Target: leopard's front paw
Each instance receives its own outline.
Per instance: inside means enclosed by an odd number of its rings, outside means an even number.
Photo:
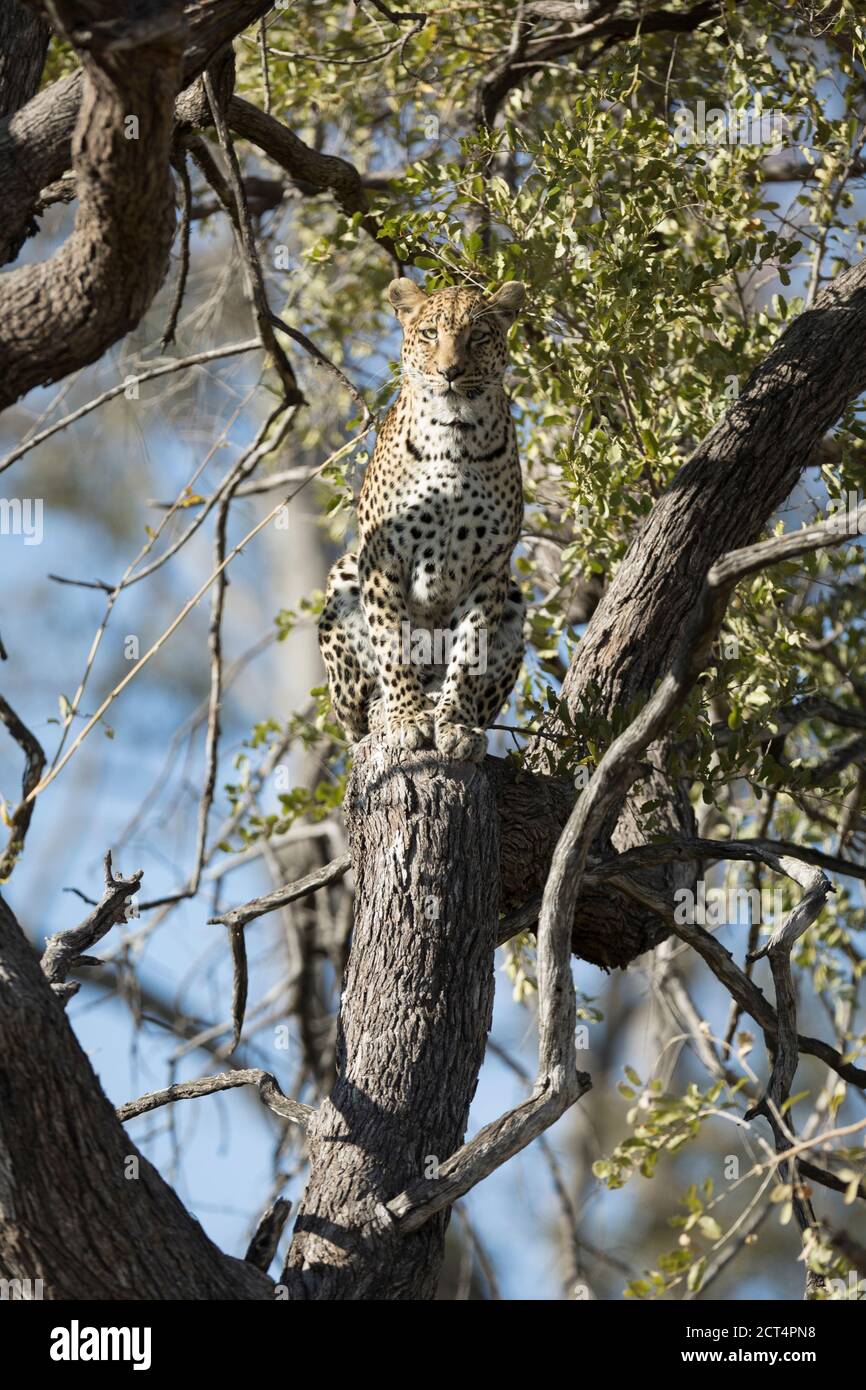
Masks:
[[[392,716],[388,719],[387,740],[390,746],[410,750],[415,750],[432,747],[434,743],[434,730],[432,717],[424,711],[410,715]]]
[[[445,720],[437,720],[435,730],[435,741],[437,750],[444,756],[455,761],[481,762],[485,756],[487,751],[487,740],[483,730],[465,724],[455,723]]]

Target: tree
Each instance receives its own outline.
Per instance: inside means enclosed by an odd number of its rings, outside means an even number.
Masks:
[[[175,890],[140,902],[145,936],[241,863],[267,867],[272,891],[211,914],[227,934],[234,979],[229,1040],[151,992],[144,1007],[230,1068],[111,1107],[63,1009],[87,979],[128,980],[128,936],[97,969],[91,948],[129,920],[143,883],[106,860],[104,892],[80,924],[32,947],[30,903],[0,909],[3,1162],[16,1200],[0,1240],[0,1275],[41,1281],[52,1298],[430,1299],[440,1285],[451,1207],[579,1104],[612,1107],[618,1056],[596,1063],[599,1010],[574,991],[573,958],[610,971],[641,963],[666,1013],[649,1076],[627,1063],[620,1111],[593,1163],[595,1188],[656,1177],[655,1199],[680,1228],[678,1244],[618,1281],[632,1297],[696,1297],[752,1258],[751,1241],[772,1207],[787,1260],[803,1256],[808,1297],[838,1297],[851,1269],[866,1277],[864,1238],[842,1216],[865,1197],[861,1001],[866,764],[862,620],[866,507],[859,499],[866,375],[866,279],[861,250],[866,26],[851,3],[493,3],[472,14],[443,0],[415,13],[371,1],[344,9],[310,0],[289,10],[236,0],[108,6],[100,0],[0,1],[0,161],[7,195],[0,305],[1,400],[19,437],[0,470],[147,384],[235,358],[255,360],[257,375],[235,409],[255,421],[234,463],[213,483],[198,463],[121,581],[71,581],[104,594],[105,611],[74,697],[61,697],[60,740],[49,765],[26,710],[0,701],[0,716],[25,759],[21,795],[8,806],[2,877],[12,883],[49,788],[58,790],[206,594],[209,598],[207,694],[185,733],[204,729],[190,871]],[[513,339],[514,390],[529,508],[516,566],[531,604],[531,653],[505,730],[512,750],[477,767],[391,753],[374,735],[349,751],[320,689],[288,719],[263,708],[226,783],[224,630],[229,576],[257,539],[283,525],[303,487],[333,543],[350,525],[356,475],[393,388],[384,287],[410,266],[432,285],[524,279],[532,307]],[[247,1084],[303,1143],[308,1177],[277,1286],[269,1276],[289,1210],[277,1192],[242,1261],[219,1251],[123,1127],[138,1116]],[[537,1079],[522,1102],[465,1138],[492,1015],[496,946],[539,1027]],[[121,595],[190,548],[210,517],[214,544],[189,596],[95,698],[94,661]],[[291,980],[273,1023],[296,1019],[302,1058],[294,1086],[250,1061],[250,984],[247,935],[282,911]],[[193,232],[229,221],[236,242],[229,275],[244,284],[244,338],[201,346],[197,254],[207,272],[206,312],[228,291]],[[102,360],[117,380],[56,420],[27,429],[21,399]],[[753,1161],[679,1187],[679,1151],[711,1153],[723,1119],[747,1129]],[[544,1146],[568,1225],[565,1288],[593,1288],[606,1262],[583,1236],[572,1191]],[[38,218],[72,201],[75,221],[49,255],[31,254]],[[290,644],[322,600],[318,591],[278,618],[274,635]],[[167,320],[160,354],[145,359],[134,333],[155,306]],[[21,499],[3,499],[3,545],[29,525]],[[496,1278],[470,1224],[465,1238],[489,1293]],[[802,1025],[813,994],[826,1009],[814,1038]],[[259,508],[234,540],[241,499]],[[767,957],[775,1001],[757,983]],[[266,470],[289,447],[297,462]]]

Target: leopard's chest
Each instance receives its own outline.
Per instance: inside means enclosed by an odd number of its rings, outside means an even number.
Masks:
[[[419,619],[446,618],[471,589],[475,579],[486,570],[506,567],[519,530],[522,507],[521,477],[509,419],[478,441],[465,439],[466,431],[409,430],[403,442],[410,463],[395,485],[385,526],[400,566],[404,589],[411,609]]]

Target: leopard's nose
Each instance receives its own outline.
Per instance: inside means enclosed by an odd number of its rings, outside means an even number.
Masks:
[[[446,368],[438,368],[439,372],[445,379],[449,383],[455,380],[461,373],[461,368],[455,364]]]

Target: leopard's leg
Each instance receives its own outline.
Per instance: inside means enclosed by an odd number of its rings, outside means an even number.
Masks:
[[[363,545],[359,559],[361,599],[373,659],[383,700],[383,721],[388,741],[395,746],[413,750],[433,744],[433,718],[425,698],[419,671],[411,659],[409,614],[399,571],[386,534],[380,530]]]
[[[360,598],[357,557],[353,552],[340,558],[333,566],[328,577],[325,603],[318,625],[319,644],[325,668],[334,713],[351,742],[356,742],[369,731],[369,707],[377,687],[375,668]]]
[[[507,672],[515,668],[506,661],[500,650],[502,643],[500,632],[512,583],[507,572],[483,574],[476,580],[468,597],[454,612],[451,623],[451,650],[435,718],[436,748],[446,756],[460,760],[481,761],[487,746],[484,730],[492,693],[490,659],[495,655],[495,690],[502,686]],[[513,647],[513,636],[509,627],[507,635]]]
[[[499,626],[488,652],[487,670],[484,675],[477,699],[477,713],[479,726],[485,729],[490,727],[511,695],[522,665],[525,651],[524,630],[526,607],[522,592],[511,579]]]

